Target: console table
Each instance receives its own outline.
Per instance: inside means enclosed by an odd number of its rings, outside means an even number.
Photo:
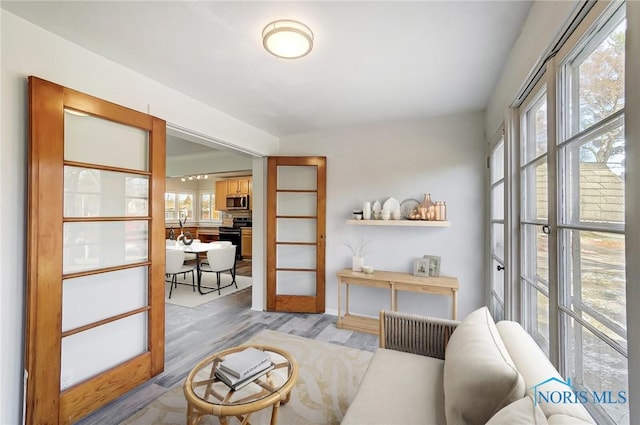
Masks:
[[[379,320],[377,319],[360,316],[349,313],[349,285],[355,285],[390,289],[391,310],[396,312],[398,307],[397,296],[398,291],[420,292],[441,295],[447,295],[452,297],[452,319],[457,320],[457,302],[458,280],[453,277],[427,277],[415,276],[408,273],[385,271],[375,271],[369,275],[362,272],[355,272],[348,268],[337,271],[338,285],[338,317],[336,327],[376,334],[379,332]],[[346,286],[345,311],[342,315],[342,285]]]

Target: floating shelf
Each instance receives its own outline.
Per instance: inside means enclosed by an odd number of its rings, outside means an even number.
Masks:
[[[345,222],[348,224],[356,225],[373,226],[394,226],[417,227],[451,227],[451,221],[433,221],[411,220],[358,220],[350,219]]]

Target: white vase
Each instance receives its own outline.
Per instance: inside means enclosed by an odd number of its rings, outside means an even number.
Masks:
[[[352,271],[360,272],[362,271],[362,267],[364,264],[364,257],[357,256],[353,256],[352,259]]]
[[[363,219],[367,220],[371,219],[372,211],[371,203],[369,202],[365,202],[363,205]]]

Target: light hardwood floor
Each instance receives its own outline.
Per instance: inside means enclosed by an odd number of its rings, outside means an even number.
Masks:
[[[76,423],[82,425],[97,425],[118,424],[176,385],[181,385],[189,371],[196,363],[207,355],[225,348],[240,344],[263,329],[269,329],[364,350],[373,351],[378,345],[378,336],[334,328],[337,317],[324,314],[298,314],[251,311],[251,287],[222,298],[216,299],[192,309],[166,303],[166,338],[165,369],[163,373]]]

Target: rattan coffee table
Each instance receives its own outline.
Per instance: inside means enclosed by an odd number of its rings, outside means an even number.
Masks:
[[[298,366],[296,360],[287,352],[276,347],[261,345],[246,345],[228,349],[214,354],[204,359],[195,366],[186,378],[183,388],[188,405],[187,420],[187,425],[198,425],[203,415],[214,415],[218,417],[221,425],[228,425],[229,418],[236,417],[241,424],[248,424],[251,413],[272,406],[271,425],[276,425],[278,416],[279,406],[289,400],[291,390],[298,377]],[[223,360],[229,354],[244,350],[249,347],[253,347],[268,353],[275,366],[272,370],[241,389],[234,391],[216,377],[214,373],[219,362]]]

